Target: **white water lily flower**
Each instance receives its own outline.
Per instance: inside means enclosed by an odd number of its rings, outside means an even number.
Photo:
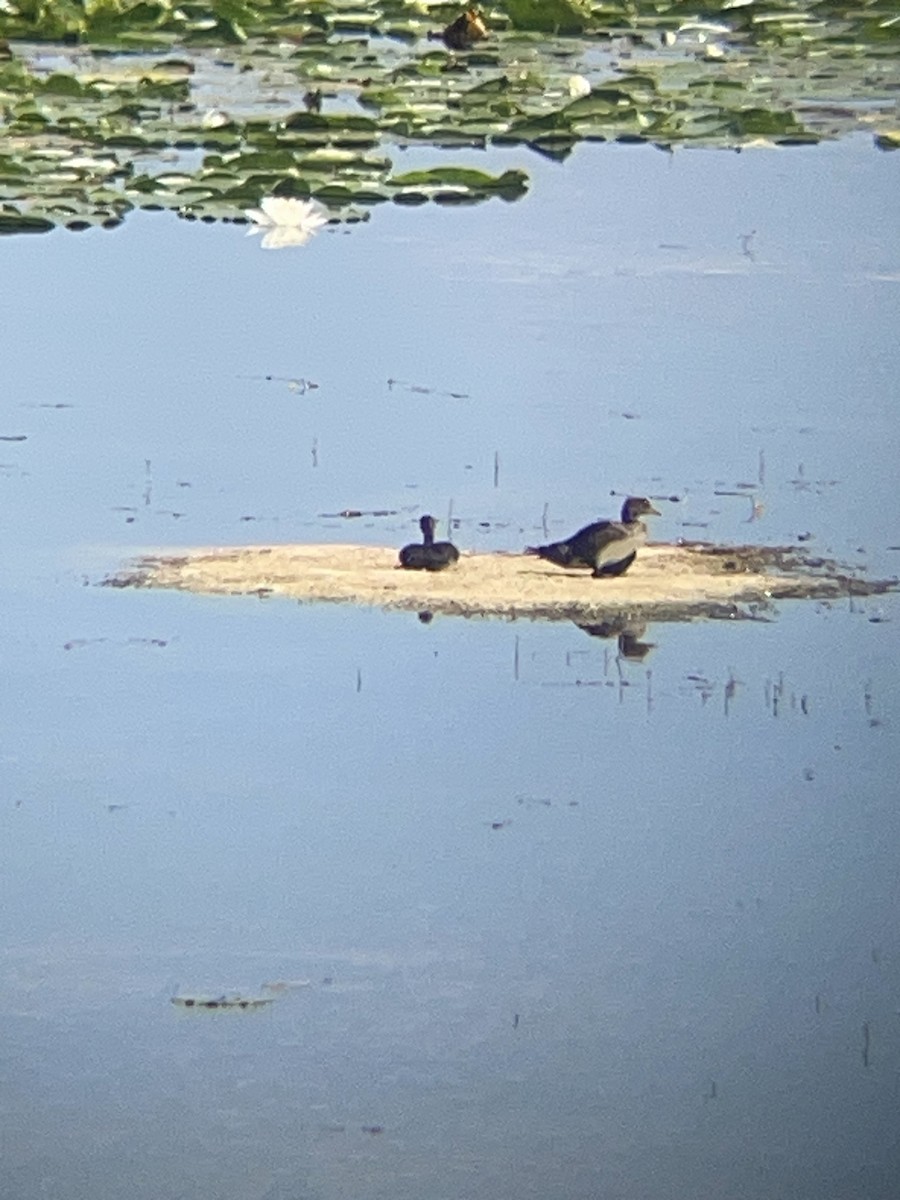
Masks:
[[[315,201],[299,200],[294,198],[269,196],[261,200],[259,209],[245,210],[245,214],[253,224],[248,231],[248,236],[264,231],[262,247],[266,249],[276,249],[303,245],[328,222],[327,210]]]
[[[202,115],[201,124],[204,129],[213,129],[220,128],[229,123],[229,118],[226,113],[216,109],[209,109]]]
[[[568,81],[568,89],[570,97],[577,99],[589,95],[591,91],[591,84],[583,75],[575,74],[570,77]]]

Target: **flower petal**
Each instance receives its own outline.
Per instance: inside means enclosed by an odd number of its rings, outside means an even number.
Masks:
[[[247,232],[253,233],[257,232],[260,227],[269,227],[272,223],[267,215],[262,211],[258,209],[252,209],[248,210],[244,210],[244,215],[256,226]]]
[[[295,227],[285,226],[275,226],[266,231],[261,244],[263,249],[279,249],[296,246],[302,246],[312,237],[312,231],[302,230]]]

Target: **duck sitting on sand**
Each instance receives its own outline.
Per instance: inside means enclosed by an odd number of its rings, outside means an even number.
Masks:
[[[399,563],[402,568],[413,570],[439,571],[456,563],[459,557],[459,551],[451,542],[434,542],[435,519],[427,514],[422,516],[419,523],[424,542],[410,544],[402,548],[399,553]]]
[[[640,517],[646,515],[661,515],[645,497],[628,497],[623,503],[620,521],[599,521],[586,526],[566,540],[542,546],[526,548],[525,553],[535,555],[561,567],[590,567],[594,578],[623,575],[634,561],[638,549],[646,542],[647,530]]]

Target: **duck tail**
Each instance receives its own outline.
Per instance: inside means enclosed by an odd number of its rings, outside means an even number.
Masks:
[[[526,546],[523,553],[526,555],[535,556],[541,556],[545,548],[537,546]]]

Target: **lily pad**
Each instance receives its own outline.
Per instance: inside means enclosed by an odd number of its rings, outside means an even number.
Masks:
[[[0,213],[0,235],[6,235],[16,233],[37,233],[48,232],[55,227],[54,222],[44,217],[27,213],[21,213],[14,210],[2,209]]]
[[[590,23],[592,14],[590,5],[579,0],[506,0],[505,7],[513,27],[517,29],[549,33],[582,34]]]
[[[528,187],[528,178],[525,172],[511,169],[496,177],[474,169],[453,167],[440,167],[426,170],[412,171],[392,178],[388,181],[391,186],[401,188],[417,187],[438,189],[451,185],[462,191],[481,195],[498,194],[509,198],[523,194]]]

